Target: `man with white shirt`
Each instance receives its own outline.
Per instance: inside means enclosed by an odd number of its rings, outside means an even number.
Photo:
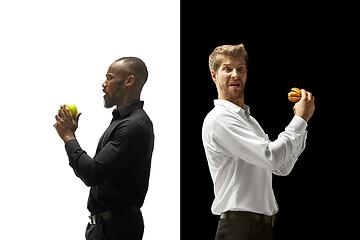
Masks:
[[[281,175],[288,175],[302,151],[304,150],[307,133],[306,129],[308,121],[313,114],[315,108],[314,98],[310,92],[302,90],[302,99],[292,107],[295,115],[289,124],[275,141],[271,141],[254,118],[250,114],[249,107],[244,104],[244,90],[247,77],[247,64],[248,56],[243,44],[237,45],[225,45],[217,47],[211,54],[209,58],[209,66],[212,78],[216,85],[218,95],[218,99],[214,101],[215,106],[208,114],[203,122],[202,137],[203,143],[214,187],[215,198],[212,205],[212,214],[221,215],[216,235],[216,240],[237,239],[273,239],[273,227],[276,213],[278,209],[272,187],[272,174]]]

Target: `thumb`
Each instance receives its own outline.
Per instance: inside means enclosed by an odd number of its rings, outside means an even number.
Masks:
[[[79,113],[75,116],[75,119],[74,119],[77,124],[79,120],[79,118],[82,113],[81,112]]]

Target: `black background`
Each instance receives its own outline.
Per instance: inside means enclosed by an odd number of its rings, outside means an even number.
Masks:
[[[353,23],[348,13],[334,6],[320,6],[316,8],[307,5],[267,6],[249,11],[241,2],[233,3],[224,1],[213,5],[193,5],[194,2],[182,1],[181,6],[181,239],[214,239],[219,217],[211,214],[211,205],[214,197],[212,183],[201,140],[202,122],[206,115],[213,107],[213,99],[217,99],[217,92],[208,68],[208,55],[219,45],[244,43],[249,56],[248,67],[248,75],[245,90],[245,103],[251,107],[251,114],[260,124],[273,142],[293,118],[293,104],[287,100],[287,94],[292,87],[304,88],[314,94],[316,108],[307,128],[308,132],[307,145],[290,175],[285,177],[273,176],[273,186],[276,198],[279,205],[278,220],[274,231],[276,239],[322,239],[350,234],[348,224],[354,211],[351,203],[354,196],[356,174],[350,173],[355,159],[346,148],[350,147],[347,140],[353,129],[348,127],[355,123],[351,121],[342,122],[349,119],[346,109],[351,102],[344,93],[349,90],[349,82],[353,80],[351,59],[353,50],[351,26]]]

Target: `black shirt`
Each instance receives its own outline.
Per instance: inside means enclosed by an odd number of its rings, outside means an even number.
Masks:
[[[94,159],[89,157],[86,152],[82,150],[76,139],[66,142],[65,146],[69,159],[69,163],[75,173],[86,185],[91,187],[88,202],[88,209],[93,215],[105,211],[135,205],[140,209],[143,204],[146,193],[148,189],[151,160],[154,143],[153,124],[143,109],[143,101],[137,101],[119,107],[113,111],[113,118],[109,126],[100,139],[98,145]]]

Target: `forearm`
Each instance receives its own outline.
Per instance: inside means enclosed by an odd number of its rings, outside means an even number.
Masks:
[[[307,133],[306,128],[307,124],[302,118],[298,116],[294,116],[292,120],[282,133],[280,133],[277,139],[269,144],[269,148],[271,149],[273,159],[277,159],[280,164],[274,170],[282,175],[286,175],[290,172],[294,165],[298,157],[305,147],[305,142]]]
[[[223,152],[226,154],[232,155],[237,158],[259,167],[275,171],[283,164],[301,143],[302,136],[305,132],[305,129],[307,125],[305,121],[296,115],[286,128],[284,132],[281,133],[275,141],[271,142],[267,139],[254,133],[254,130],[231,118],[221,119],[222,121],[217,122],[214,127],[213,140],[216,144],[213,145],[214,150],[218,152]],[[227,122],[229,123],[226,125],[221,122]]]
[[[80,146],[77,140],[73,139],[66,142],[65,146],[69,159],[69,163],[78,177],[88,186],[95,186],[116,174],[122,169],[126,168],[134,159],[134,155],[136,155],[139,144],[135,144],[131,141],[120,138],[109,142],[103,147],[101,151],[97,153],[95,157],[91,158]],[[126,146],[130,143],[131,147]],[[138,138],[133,140],[135,140],[139,142]]]
[[[307,132],[306,132],[301,136],[300,141],[302,143],[296,146],[295,147],[293,151],[290,155],[277,170],[273,171],[274,174],[281,176],[285,176],[289,174],[293,168],[298,159],[298,158],[305,148],[306,144]]]
[[[65,143],[65,147],[69,160],[69,164],[73,169],[75,173],[87,186],[92,186],[92,181],[91,183],[92,178],[88,176],[87,172],[89,172],[87,167],[83,165],[85,164],[78,164],[79,160],[83,163],[87,161],[90,166],[92,160],[94,160],[89,156],[87,155],[86,151],[82,150],[78,142],[75,138],[74,138],[69,140]]]

